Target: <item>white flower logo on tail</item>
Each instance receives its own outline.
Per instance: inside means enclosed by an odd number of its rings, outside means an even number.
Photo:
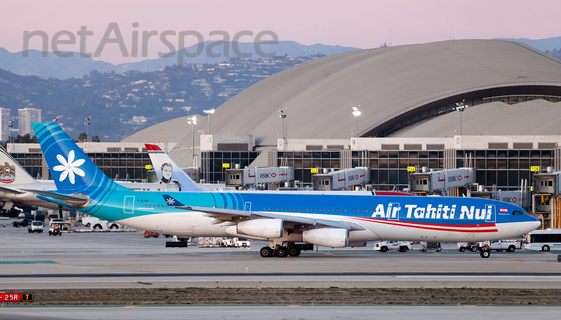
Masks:
[[[57,158],[61,165],[58,165],[53,168],[54,171],[63,171],[59,178],[60,183],[65,180],[68,175],[70,181],[73,185],[75,182],[75,174],[76,174],[84,178],[85,174],[84,170],[77,168],[82,165],[86,161],[83,159],[78,159],[74,162],[74,152],[73,150],[68,153],[68,162],[61,154],[57,155]]]

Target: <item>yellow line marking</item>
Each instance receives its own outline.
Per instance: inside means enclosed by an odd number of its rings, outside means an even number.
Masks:
[[[505,259],[501,259],[501,261],[514,262],[520,262],[518,261]]]
[[[53,260],[58,263],[64,264],[67,262],[61,261]]]
[[[291,260],[281,259],[281,261],[290,262],[294,262]]]

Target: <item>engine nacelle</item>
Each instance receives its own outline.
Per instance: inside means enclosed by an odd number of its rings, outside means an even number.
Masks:
[[[284,221],[281,219],[257,219],[255,220],[250,220],[237,223],[237,233],[255,237],[266,238],[279,238],[283,237],[284,233]]]
[[[349,231],[345,229],[327,228],[320,229],[316,229],[308,230],[303,232],[302,237],[303,242],[322,246],[331,247],[346,247],[348,244],[348,239]]]

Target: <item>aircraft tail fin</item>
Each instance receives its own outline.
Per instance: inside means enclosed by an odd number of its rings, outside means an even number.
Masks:
[[[1,145],[0,148],[0,186],[15,186],[19,184],[34,183],[35,181],[31,175],[5,150]]]
[[[162,181],[162,171],[166,170],[166,177],[163,178],[167,180],[173,179],[178,181],[181,187],[181,191],[201,191],[190,177],[171,159],[171,157],[157,145],[153,144],[145,144],[147,150],[149,154],[154,169],[159,180]]]
[[[104,197],[109,192],[115,190],[128,190],[117,184],[107,177],[61,128],[58,124],[49,122],[43,123],[33,122],[32,125],[58,190],[79,191],[95,199]]]

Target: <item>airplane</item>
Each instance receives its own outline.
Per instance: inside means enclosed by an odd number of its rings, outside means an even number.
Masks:
[[[300,255],[299,242],[329,247],[365,246],[367,241],[390,240],[417,241],[482,241],[508,238],[526,233],[539,227],[540,222],[518,206],[489,199],[448,197],[381,196],[348,193],[264,192],[225,193],[221,192],[183,192],[163,191],[155,192],[133,191],[115,183],[104,174],[57,124],[33,122],[33,127],[56,184],[57,191],[34,191],[38,198],[74,208],[92,216],[146,230],[188,237],[215,237],[230,236],[269,241],[269,245],[261,248],[259,252],[262,257],[276,256],[281,257]],[[483,248],[479,251],[482,258],[490,257],[490,250]]]

